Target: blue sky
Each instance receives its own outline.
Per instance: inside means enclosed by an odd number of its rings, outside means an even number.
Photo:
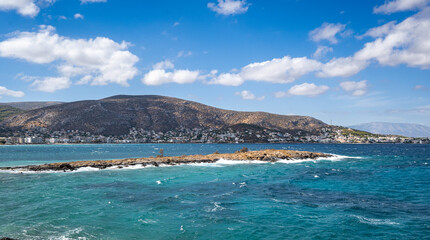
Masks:
[[[332,124],[347,125],[377,121],[416,123],[430,126],[430,0],[364,0],[360,1],[316,0],[190,0],[186,1],[160,0],[154,1],[106,0],[0,0],[0,102],[53,100],[66,101],[97,99],[119,94],[158,94],[192,100],[220,108],[247,111],[264,111],[282,114],[308,115]]]

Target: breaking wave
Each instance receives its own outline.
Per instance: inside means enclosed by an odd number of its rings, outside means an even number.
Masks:
[[[363,157],[348,156],[331,154],[333,156],[327,157],[322,157],[314,159],[281,159],[274,162],[263,161],[259,160],[243,160],[221,159],[215,162],[195,163],[182,163],[174,165],[164,164],[160,164],[156,167],[164,167],[187,166],[217,167],[224,167],[233,165],[250,164],[260,164],[277,163],[290,164],[307,162],[330,161],[338,161],[350,159],[362,159]],[[50,173],[59,173],[64,172],[68,173],[83,172],[88,172],[105,170],[128,170],[139,169],[152,168],[157,166],[151,165],[134,164],[136,165],[121,165],[108,167],[103,169],[99,168],[89,167],[82,167],[72,171],[68,170],[67,171],[59,170],[33,171],[28,170],[24,169],[4,170],[0,170],[0,172],[10,173],[27,174]]]

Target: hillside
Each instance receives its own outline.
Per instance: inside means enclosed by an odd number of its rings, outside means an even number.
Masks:
[[[9,106],[23,110],[32,110],[49,106],[60,104],[64,103],[63,102],[49,101],[45,102],[16,102],[0,103],[0,105],[5,105]]]
[[[81,101],[61,104],[33,110],[20,114],[8,119],[1,123],[2,127],[17,129],[30,129],[34,127],[44,127],[50,130],[77,130],[106,135],[118,135],[127,134],[131,128],[159,131],[167,131],[182,128],[224,128],[240,124],[252,125],[268,129],[314,132],[328,125],[312,117],[279,115],[262,112],[240,112],[220,109],[194,102],[175,98],[149,95],[139,96],[128,96],[120,95],[98,100]]]
[[[21,113],[25,111],[22,110],[11,106],[4,105],[0,105],[0,122],[7,118]]]
[[[349,127],[356,129],[373,133],[378,134],[385,134],[398,135],[410,137],[430,137],[430,127],[425,126],[417,124],[399,123],[374,122],[373,122],[372,123],[368,123],[351,126]]]

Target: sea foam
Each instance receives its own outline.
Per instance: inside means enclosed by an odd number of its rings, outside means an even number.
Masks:
[[[313,159],[309,158],[305,159],[280,159],[274,162],[263,161],[259,160],[243,160],[225,159],[221,159],[215,162],[191,163],[182,163],[173,165],[165,164],[160,164],[156,167],[191,166],[210,167],[224,167],[233,165],[248,164],[258,164],[277,163],[290,164],[308,162],[329,161],[339,161],[349,159],[362,159],[362,157],[340,155],[330,154],[333,156],[327,157],[321,157]],[[134,164],[136,165],[122,165],[114,166],[103,169],[96,168],[92,167],[82,167],[72,171],[69,170],[63,171],[48,170],[44,171],[31,171],[23,169],[5,170],[0,170],[0,172],[12,173],[25,174],[52,173],[59,173],[63,172],[67,173],[84,172],[88,172],[104,170],[129,170],[151,168],[157,166],[151,165]]]

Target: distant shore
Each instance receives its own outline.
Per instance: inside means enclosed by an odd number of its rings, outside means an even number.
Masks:
[[[208,155],[188,155],[169,157],[171,156],[162,156],[162,151],[158,157],[136,158],[130,158],[115,160],[78,161],[72,162],[63,162],[38,165],[34,165],[14,167],[0,167],[0,170],[6,170],[18,172],[25,171],[32,171],[36,172],[45,171],[74,171],[80,168],[85,168],[87,167],[99,169],[114,168],[121,168],[138,165],[145,166],[173,165],[199,163],[214,163],[220,160],[253,161],[253,160],[269,162],[274,162],[280,160],[288,160],[311,159],[326,157],[333,157],[329,154],[304,151],[282,150],[276,150],[270,149],[255,151],[248,151],[245,147],[243,149],[234,153],[221,154],[216,152]]]

